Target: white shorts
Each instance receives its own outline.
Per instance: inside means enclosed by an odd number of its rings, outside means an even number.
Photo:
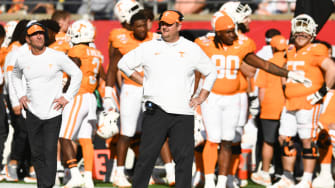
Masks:
[[[95,126],[97,118],[96,114],[97,104],[95,96],[91,93],[87,93],[80,95],[78,95],[71,101],[65,107],[62,114],[62,122],[59,137],[69,139],[75,140],[79,138],[79,131],[81,136],[86,136],[81,138],[91,137],[93,133],[93,127]]]
[[[298,133],[300,139],[304,139],[315,138],[316,136],[316,132],[318,127],[317,123],[320,115],[322,106],[320,104],[316,104],[311,110],[305,110],[287,111],[285,106],[281,115],[279,133],[279,135],[292,137],[296,135]]]
[[[246,92],[242,93],[240,93],[241,101],[240,103],[241,107],[238,125],[239,126],[243,127],[247,122],[248,116],[248,96]]]
[[[120,119],[121,123],[120,127],[120,134],[125,136],[132,137],[134,136],[136,132],[141,132],[141,126],[143,113],[142,110],[143,87],[140,87],[129,84],[123,84],[121,89],[120,100]]]
[[[236,128],[238,124],[240,113],[240,94],[230,95],[218,95],[211,92],[207,100],[201,105],[201,109],[204,121],[206,131],[207,131],[208,140],[215,143],[220,143],[222,139],[226,141],[230,141],[234,140]]]

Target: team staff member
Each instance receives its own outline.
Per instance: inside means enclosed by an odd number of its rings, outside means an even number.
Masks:
[[[81,82],[82,74],[79,68],[63,53],[50,49],[45,46],[47,32],[43,25],[35,21],[27,23],[26,32],[26,40],[31,49],[26,53],[19,56],[13,70],[12,77],[12,83],[19,99],[21,108],[25,108],[27,112],[26,124],[28,132],[28,137],[31,148],[33,165],[36,171],[38,187],[51,187],[55,184],[56,167],[57,145],[59,130],[61,122],[61,116],[62,110],[65,106],[75,95],[78,91]],[[66,93],[62,96],[62,71],[71,76],[71,82],[69,88]],[[26,95],[22,93],[22,74],[25,78],[27,88]]]
[[[135,173],[133,179],[133,188],[142,188],[147,187],[152,170],[156,159],[165,140],[169,137],[169,144],[171,147],[171,152],[176,163],[176,168],[175,172],[176,182],[175,187],[180,188],[191,187],[193,154],[194,146],[194,113],[193,108],[200,104],[207,98],[216,78],[216,73],[215,68],[201,49],[193,43],[179,36],[183,15],[177,11],[167,10],[161,15],[159,24],[162,35],[162,39],[157,39],[144,43],[134,50],[125,55],[119,62],[118,67],[127,75],[138,83],[143,84],[145,105],[146,109],[144,113],[143,126],[138,160],[135,169]],[[204,84],[198,97],[191,98],[194,88],[194,70],[200,71],[205,77]],[[144,71],[144,79],[136,70],[136,68],[142,66]]]
[[[262,185],[267,186],[271,185],[271,178],[269,172],[270,167],[272,158],[274,153],[274,145],[276,142],[278,137],[278,133],[280,116],[284,103],[285,99],[284,94],[282,88],[281,78],[270,74],[262,70],[260,70],[256,79],[256,83],[255,84],[259,87],[258,94],[261,106],[260,115],[263,137],[264,141],[262,147],[262,170],[252,174],[251,179],[255,182]],[[287,40],[281,35],[277,35],[272,38],[270,43],[272,50],[273,57],[268,60],[272,62],[281,67],[285,64],[285,60],[284,56],[285,50],[287,46]]]

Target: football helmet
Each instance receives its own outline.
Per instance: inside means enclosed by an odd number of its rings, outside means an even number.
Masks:
[[[293,35],[298,32],[303,32],[308,34],[315,38],[316,35],[316,30],[318,26],[315,22],[313,18],[310,16],[306,14],[300,14],[291,20],[291,30]]]
[[[194,114],[194,145],[196,147],[198,146],[205,141],[206,137],[206,134],[203,122],[202,116],[196,112]]]
[[[19,21],[13,20],[15,21],[11,21],[7,22],[5,26],[4,27],[4,28],[6,32],[5,40],[4,41],[2,45],[4,47],[8,47],[9,44],[12,38],[12,36],[18,22]]]
[[[70,39],[73,44],[86,43],[94,42],[95,34],[95,28],[90,21],[81,19],[83,20],[78,20],[73,23],[72,24],[69,28],[67,34],[70,38]]]
[[[126,22],[126,23],[130,24],[131,17],[143,8],[141,6],[137,1],[133,0],[121,0],[117,2],[114,8],[114,12],[118,20],[122,23]]]
[[[98,124],[97,135],[105,139],[109,138],[119,133],[118,121],[119,117],[119,113],[114,111],[102,111],[99,115]]]
[[[252,11],[249,5],[245,4],[246,5],[241,4],[241,2],[235,1],[230,1],[225,3],[221,6],[220,11],[224,11],[232,18],[234,22],[238,24],[243,22],[245,18],[251,15]]]

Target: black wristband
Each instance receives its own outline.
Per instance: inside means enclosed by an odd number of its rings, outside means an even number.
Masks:
[[[327,93],[328,91],[328,89],[325,82],[320,89],[318,91],[320,95],[320,96],[324,97]]]

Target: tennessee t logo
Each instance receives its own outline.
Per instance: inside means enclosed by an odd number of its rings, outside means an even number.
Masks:
[[[180,53],[180,57],[184,57],[184,53],[186,52],[179,51],[181,52],[177,52]]]

